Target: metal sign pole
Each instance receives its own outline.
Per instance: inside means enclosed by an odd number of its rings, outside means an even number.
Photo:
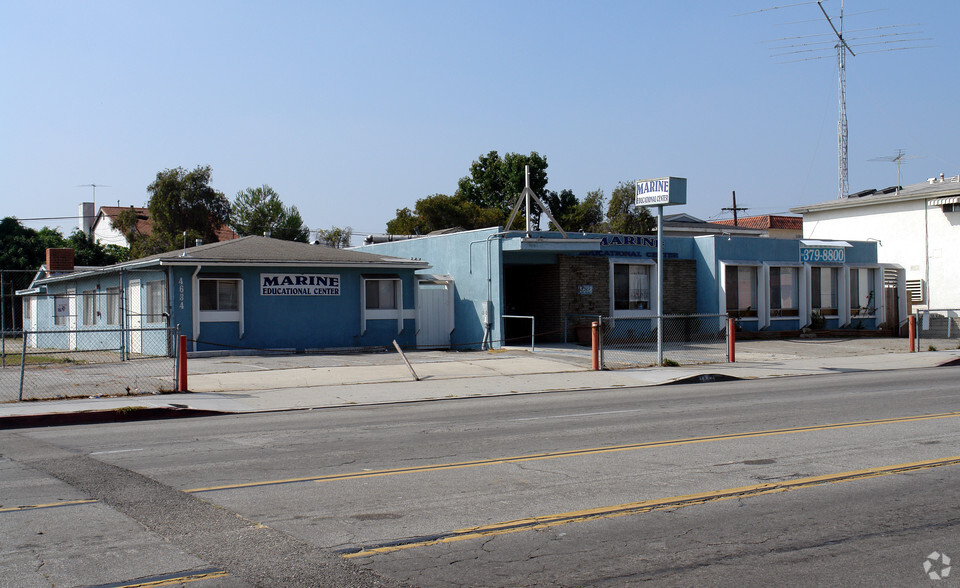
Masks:
[[[657,223],[657,329],[657,365],[662,367],[663,363],[663,206],[658,204]]]

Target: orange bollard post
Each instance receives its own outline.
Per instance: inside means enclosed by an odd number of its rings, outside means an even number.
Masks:
[[[728,362],[732,363],[735,362],[735,341],[736,337],[735,332],[735,322],[733,318],[728,318],[727,331],[728,353]]]
[[[178,360],[178,392],[184,392],[188,391],[187,384],[187,339],[185,335],[181,335],[179,339]]]
[[[916,351],[916,347],[915,343],[916,339],[916,316],[911,314],[908,318],[909,353],[910,351],[912,353]]]
[[[600,368],[599,355],[599,323],[595,321],[591,323],[591,333],[592,355],[592,370],[597,372]]]

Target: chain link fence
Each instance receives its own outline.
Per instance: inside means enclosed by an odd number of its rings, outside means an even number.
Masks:
[[[686,365],[727,362],[727,314],[696,314],[692,315],[665,315],[661,316],[663,328],[662,345],[663,360],[665,365]],[[601,360],[603,369],[612,369],[655,366],[658,360],[657,335],[658,316],[644,318],[616,319],[605,317],[601,318]]]
[[[105,291],[95,290],[54,294],[33,293],[5,298],[4,302],[16,311],[5,316],[11,327],[0,333],[0,402],[85,397],[131,395],[170,392],[176,389],[176,327],[168,327],[166,315],[146,315],[132,312],[124,307],[124,297],[119,288],[109,288]]]
[[[121,331],[117,329],[38,331],[26,330],[7,340],[7,349],[0,374],[0,402],[88,397],[169,393],[176,389],[176,356],[169,351],[175,348],[177,328],[156,327]],[[138,352],[131,352],[118,343],[139,336],[144,344]],[[114,346],[102,344],[109,339],[119,344]]]
[[[920,351],[932,350],[955,349],[960,347],[960,309],[929,309],[916,311],[916,334],[917,342],[916,349]]]

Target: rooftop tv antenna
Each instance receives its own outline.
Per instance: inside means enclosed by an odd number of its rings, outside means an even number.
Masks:
[[[901,180],[901,164],[908,160],[919,158],[921,156],[906,155],[902,149],[898,149],[896,155],[890,156],[884,156],[870,159],[869,161],[886,162],[895,162],[897,165],[898,177],[896,189],[896,193],[899,194],[899,191],[902,185]]]
[[[919,24],[900,24],[850,30],[846,33],[876,33],[850,36],[845,36],[843,23],[844,15],[843,0],[840,1],[839,16],[831,17],[823,5],[827,0],[813,0],[758,10],[737,16],[816,4],[831,29],[831,33],[783,37],[769,42],[789,42],[770,47],[775,57],[790,57],[789,62],[813,60],[826,58],[824,51],[835,50],[838,70],[839,114],[837,131],[838,137],[838,198],[843,199],[849,196],[848,163],[848,131],[846,105],[846,55],[855,56],[854,46],[860,54],[890,51],[897,51],[922,48],[916,42],[931,39],[918,37],[922,32],[916,28]],[[869,10],[847,16],[867,14],[878,10]],[[810,21],[796,21],[788,24],[796,24]],[[879,47],[864,50],[860,47]]]
[[[93,199],[94,205],[96,202],[96,187],[112,187],[108,185],[98,184],[91,183],[91,184],[78,185],[77,187],[91,187],[93,192]]]

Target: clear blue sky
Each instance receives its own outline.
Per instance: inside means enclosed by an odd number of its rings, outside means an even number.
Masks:
[[[749,215],[784,212],[790,207],[833,199],[837,193],[837,70],[834,58],[789,64],[771,55],[769,39],[830,32],[816,4],[741,16],[733,15],[795,2],[596,1],[196,2],[0,1],[0,215],[24,218],[75,216],[78,202],[91,199],[91,190],[77,185],[97,183],[97,204],[145,205],[147,186],[161,169],[211,164],[214,186],[232,200],[244,187],[270,184],[286,204],[297,206],[310,229],[349,226],[358,234],[383,231],[396,210],[434,193],[452,194],[474,159],[487,152],[538,152],[548,158],[549,189],[572,189],[580,197],[599,187],[608,194],[618,181],[670,175],[688,178],[688,205],[670,211],[719,219],[733,189]],[[903,184],[915,183],[939,173],[960,174],[959,4],[953,0],[846,0],[845,30],[918,22],[929,48],[851,56],[847,67],[850,191],[896,184],[896,165],[868,160],[898,153],[921,156],[903,165]],[[28,222],[73,231],[75,219]],[[839,0],[824,3],[832,16],[839,12]]]

